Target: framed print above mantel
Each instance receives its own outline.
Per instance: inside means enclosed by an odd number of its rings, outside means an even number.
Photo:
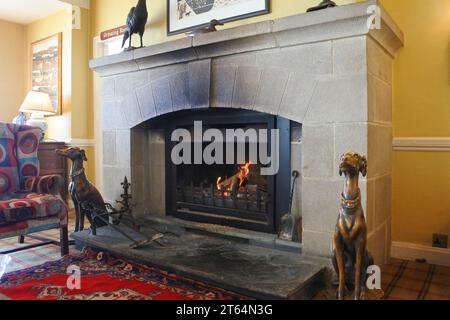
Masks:
[[[31,86],[33,91],[43,92],[48,93],[51,99],[55,114],[56,115],[62,115],[62,33],[59,33],[31,44]]]
[[[246,18],[269,13],[270,9],[270,0],[167,0],[168,20],[168,35],[177,34],[190,31],[196,28],[208,25],[211,20],[215,19],[225,23]]]

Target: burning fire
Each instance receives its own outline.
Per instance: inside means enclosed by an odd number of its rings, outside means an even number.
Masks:
[[[232,191],[234,187],[240,188],[243,187],[245,180],[248,176],[250,172],[250,170],[251,162],[246,162],[244,165],[239,167],[239,172],[237,173],[232,177],[228,179],[224,180],[223,179],[222,177],[218,177],[216,184],[217,184],[217,189],[221,191],[229,191],[224,193],[225,196],[230,196],[230,192]]]
[[[250,172],[250,168],[251,164],[250,162],[247,162],[245,165],[240,167],[240,171],[239,176],[240,182],[239,187],[242,187],[244,183],[245,179],[246,179]]]

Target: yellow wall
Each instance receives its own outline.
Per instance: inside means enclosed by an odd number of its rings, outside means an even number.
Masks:
[[[32,23],[26,26],[26,59],[25,63],[26,67],[25,73],[26,79],[26,85],[27,91],[31,89],[31,45],[32,43],[61,32],[63,33],[62,78],[62,90],[63,92],[62,115],[58,116],[48,117],[49,127],[47,136],[52,139],[69,140],[71,137],[71,98],[72,94],[71,89],[71,58],[72,38],[70,25],[68,23],[70,20],[70,15],[65,11],[61,11],[57,13],[45,18]]]
[[[399,50],[394,69],[395,82],[394,87],[394,135],[398,137],[407,137],[416,136],[427,137],[450,136],[450,0],[433,0],[429,1],[415,0],[383,0],[383,5],[401,28],[405,35],[405,47]]]
[[[47,118],[49,122],[48,138],[53,139],[69,141],[76,139],[89,139],[93,137],[93,123],[91,114],[89,110],[88,99],[89,71],[88,66],[90,42],[89,37],[89,33],[90,19],[88,10],[81,9],[81,30],[72,30],[72,18],[71,11],[65,10],[32,23],[26,26],[26,35],[25,44],[27,53],[27,57],[31,57],[30,47],[31,43],[55,34],[59,32],[63,32],[63,96],[62,115]],[[90,180],[95,181],[95,162],[94,151],[92,147],[85,147],[89,157],[89,162],[85,164],[87,174]],[[31,61],[30,58],[26,60],[26,69],[25,73],[27,91],[31,86]]]
[[[90,32],[90,20],[89,11],[85,9],[81,9],[81,29],[72,30],[72,62],[71,66],[72,74],[72,124],[71,137],[74,139],[88,139],[93,138],[93,120],[92,111],[88,104],[89,82],[90,69],[88,64],[90,56],[89,52],[91,40],[89,36]]]
[[[3,44],[0,51],[0,122],[10,122],[18,113],[19,108],[25,96],[24,65],[25,56],[24,51],[25,28],[21,25],[0,20],[0,38]]]
[[[394,136],[399,137],[450,137],[450,1],[446,0],[383,0],[382,3],[403,31],[405,35],[405,47],[399,50],[394,66],[394,104],[393,108]],[[432,233],[450,234],[450,153],[395,152],[393,167],[393,240],[427,245],[431,245]]]
[[[420,244],[430,246],[432,242],[432,233],[440,233],[450,235],[450,152],[439,153],[431,152],[394,152],[393,204],[393,218],[392,231],[393,241],[397,241]]]

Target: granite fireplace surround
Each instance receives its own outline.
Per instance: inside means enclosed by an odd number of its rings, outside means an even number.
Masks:
[[[144,128],[146,122],[162,115],[183,110],[210,108],[240,108],[276,115],[301,123],[303,127],[301,141],[292,142],[291,168],[301,171],[301,187],[295,197],[294,212],[303,216],[303,251],[310,255],[330,256],[332,251],[332,235],[337,217],[343,180],[338,173],[339,158],[344,152],[354,151],[368,156],[369,165],[367,178],[361,181],[362,201],[368,224],[368,244],[377,264],[382,264],[390,255],[391,231],[392,65],[396,50],[403,46],[403,35],[389,15],[382,8],[381,29],[369,30],[367,22],[370,17],[367,8],[377,2],[371,1],[246,25],[213,33],[189,37],[90,61],[90,66],[102,79],[103,182],[106,201],[115,202],[121,192],[120,182],[125,175],[131,177],[133,200],[137,205],[134,211],[136,215],[165,215],[165,154],[164,137],[161,131]]]

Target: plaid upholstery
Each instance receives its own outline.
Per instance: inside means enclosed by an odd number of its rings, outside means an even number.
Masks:
[[[39,177],[39,162],[37,153],[41,134],[41,130],[33,127],[0,123],[0,239],[17,235],[23,235],[48,229],[67,226],[67,217],[68,209],[65,202],[58,196],[64,181],[61,176],[51,176]]]

